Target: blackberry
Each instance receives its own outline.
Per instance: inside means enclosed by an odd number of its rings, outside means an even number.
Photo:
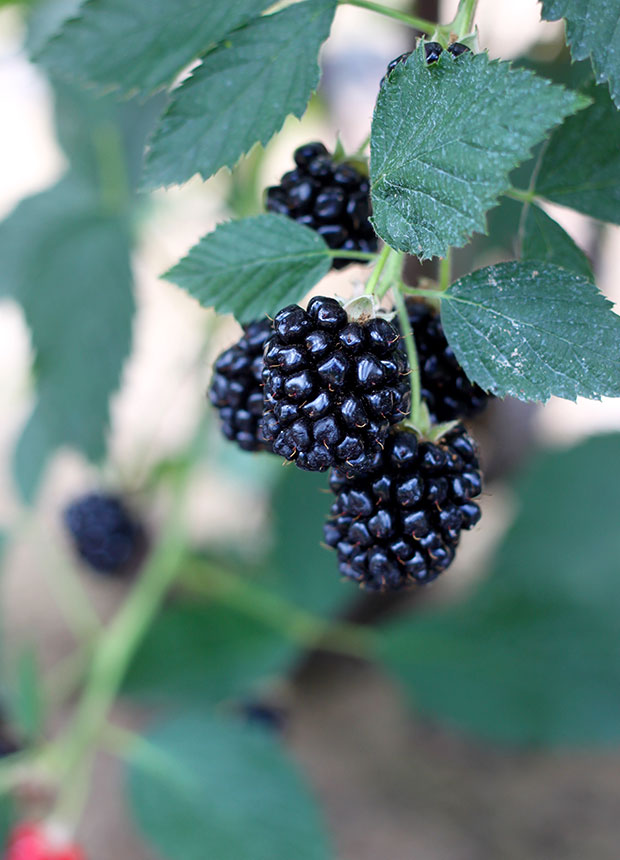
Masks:
[[[463,44],[458,42],[454,42],[448,46],[447,51],[453,55],[453,57],[457,57],[465,53],[470,52],[470,48]]]
[[[398,590],[413,584],[426,584],[434,579],[452,563],[462,530],[472,528],[480,519],[480,508],[472,500],[481,492],[481,480],[475,444],[462,425],[458,425],[437,442],[421,441],[412,430],[397,428],[388,436],[381,463],[371,474],[351,478],[338,470],[331,471],[330,486],[336,497],[324,530],[326,544],[337,549],[339,568],[342,575],[373,591]]]
[[[130,572],[135,568],[143,553],[145,546],[145,537],[143,528],[132,516],[121,499],[113,495],[98,493],[93,493],[77,499],[64,511],[64,522],[72,538],[75,549],[82,560],[95,571],[111,575],[122,575]]]
[[[245,451],[271,450],[271,446],[264,439],[262,433],[263,398],[262,380],[263,364],[263,350],[266,342],[273,332],[270,320],[266,318],[254,322],[244,327],[244,334],[236,344],[222,353],[215,362],[214,373],[208,394],[210,402],[218,409],[223,433],[229,440],[235,441]]]
[[[266,194],[266,209],[286,216],[318,232],[330,248],[350,251],[375,252],[377,248],[377,238],[369,221],[370,211],[369,180],[350,163],[335,163],[323,143],[313,142],[300,147],[294,153],[296,168],[283,175],[280,185],[268,188]],[[356,261],[352,259],[336,258],[332,262],[332,268],[339,269]]]
[[[437,61],[443,50],[442,46],[436,42],[427,42],[425,45],[425,56],[427,64],[431,64]],[[380,88],[384,84],[389,75],[398,64],[406,61],[412,52],[406,52],[391,61],[387,66],[386,73],[380,82]],[[456,42],[447,47],[447,51],[455,58],[471,50],[461,43]]]
[[[333,298],[315,297],[309,302],[307,311],[296,305],[290,305],[279,312],[274,319],[274,335],[266,344],[264,373],[265,411],[263,430],[265,437],[273,443],[273,451],[309,471],[323,471],[335,465],[353,473],[368,471],[380,460],[382,445],[390,425],[401,421],[409,411],[408,363],[402,342],[397,331],[387,320],[360,314],[360,321],[352,320],[341,304]]]
[[[439,314],[425,302],[415,299],[407,299],[407,307],[408,315],[415,339],[419,359],[422,396],[426,403],[433,423],[439,423],[472,416],[483,410],[491,397],[477,385],[469,380],[456,358],[445,337]]]

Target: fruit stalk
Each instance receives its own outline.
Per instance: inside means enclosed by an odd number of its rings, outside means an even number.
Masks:
[[[408,316],[405,302],[399,286],[395,285],[393,289],[393,296],[406,349],[410,367],[410,376],[411,406],[410,421],[421,432],[428,431],[428,415],[423,406],[421,394],[421,388],[420,371],[417,350],[413,331]]]

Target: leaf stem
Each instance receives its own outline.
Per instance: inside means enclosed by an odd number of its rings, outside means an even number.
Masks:
[[[524,203],[532,203],[536,198],[536,193],[534,189],[523,189],[511,187],[503,193],[506,196]]]
[[[452,268],[452,264],[451,249],[449,249],[445,258],[441,259],[439,266],[439,289],[441,292],[445,292],[451,284]]]
[[[399,21],[414,29],[421,31],[427,35],[432,36],[437,28],[435,23],[416,16],[412,16],[379,3],[371,2],[371,0],[339,0],[340,5],[351,5],[370,10]]]
[[[411,409],[410,420],[415,427],[421,430],[429,429],[423,426],[426,422],[426,417],[421,398],[421,387],[419,363],[415,339],[408,315],[405,301],[400,286],[395,286],[393,290],[394,302],[397,310],[400,326],[406,349],[410,367]]]
[[[437,299],[435,300],[449,299],[450,297],[440,290],[436,289],[424,289],[402,285],[401,288],[402,292],[406,295],[422,298]]]
[[[389,245],[385,245],[378,257],[376,264],[369,278],[364,291],[365,295],[374,295],[375,289],[392,250]]]

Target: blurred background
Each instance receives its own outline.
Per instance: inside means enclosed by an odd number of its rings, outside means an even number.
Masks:
[[[245,455],[223,441],[206,410],[205,393],[214,356],[237,339],[239,330],[232,319],[218,320],[160,275],[221,220],[262,211],[262,191],[291,166],[294,147],[315,138],[333,148],[339,135],[347,151],[355,151],[368,132],[379,81],[389,60],[413,47],[412,32],[375,14],[341,7],[322,57],[323,84],[303,121],[290,120],[264,151],[255,150],[234,171],[141,198],[133,206],[131,233],[136,305],[132,351],[112,406],[107,460],[98,469],[67,448],[56,452],[47,465],[31,513],[23,507],[14,477],[13,453],[34,403],[32,354],[28,329],[17,303],[0,301],[0,527],[11,533],[2,582],[5,696],[25,684],[19,667],[30,666],[43,684],[72,648],[87,618],[75,580],[105,621],[122,600],[128,585],[94,578],[77,567],[62,531],[59,512],[75,496],[97,487],[122,488],[156,535],[167,513],[166,477],[191,450],[198,451],[192,479],[189,530],[194,546],[225,551],[232,546],[239,557],[257,563],[269,542],[291,542],[296,528],[317,544],[308,559],[321,570],[310,586],[298,570],[291,596],[305,607],[369,624],[401,612],[416,613],[453,605],[484,579],[524,497],[522,473],[561,478],[563,467],[545,471],[544,451],[563,451],[594,435],[620,430],[620,401],[552,401],[543,407],[497,400],[473,426],[487,472],[482,523],[464,538],[456,563],[433,589],[404,598],[362,597],[338,579],[334,558],[317,545],[327,501],[292,522],[291,501],[301,499],[299,477],[264,455]],[[543,858],[617,860],[620,853],[620,751],[591,752],[585,739],[566,749],[526,748],[470,736],[458,714],[447,719],[409,709],[399,688],[379,669],[362,660],[316,651],[294,659],[288,669],[257,685],[261,697],[284,714],[284,740],[308,776],[334,839],[338,860],[457,860]],[[50,83],[28,59],[29,49],[65,15],[72,4],[42,0],[30,19],[22,7],[0,4],[0,217],[5,218],[22,199],[54,185],[84,150],[78,135],[86,128],[113,121],[124,141],[129,178],[164,96],[147,103],[84,107],[90,97]],[[537,0],[481,0],[477,17],[481,45],[494,57],[563,64],[563,24],[541,23]],[[113,757],[100,755],[81,835],[91,860],[151,858],[126,815],[121,771]],[[545,206],[593,261],[599,287],[612,301],[620,301],[620,230],[556,206]],[[479,238],[456,258],[462,271],[514,256],[496,209],[490,238]],[[140,727],[148,719],[151,705],[122,700],[115,719],[127,727]],[[351,266],[322,282],[320,291],[346,295],[364,271]],[[398,6],[431,19],[450,20],[458,4],[445,1]],[[525,478],[539,495],[537,511],[553,504],[552,487]],[[574,686],[565,707],[576,707],[589,690]],[[47,728],[63,723],[63,706],[48,710]],[[588,557],[583,577],[599,567],[597,558]],[[620,556],[606,560],[620,574]],[[419,273],[412,261],[408,275],[413,282]]]

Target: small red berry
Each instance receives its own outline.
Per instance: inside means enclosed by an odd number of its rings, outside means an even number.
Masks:
[[[10,838],[6,854],[4,860],[86,860],[84,853],[78,846],[70,842],[66,835],[54,829],[35,823],[22,823],[15,828]]]

